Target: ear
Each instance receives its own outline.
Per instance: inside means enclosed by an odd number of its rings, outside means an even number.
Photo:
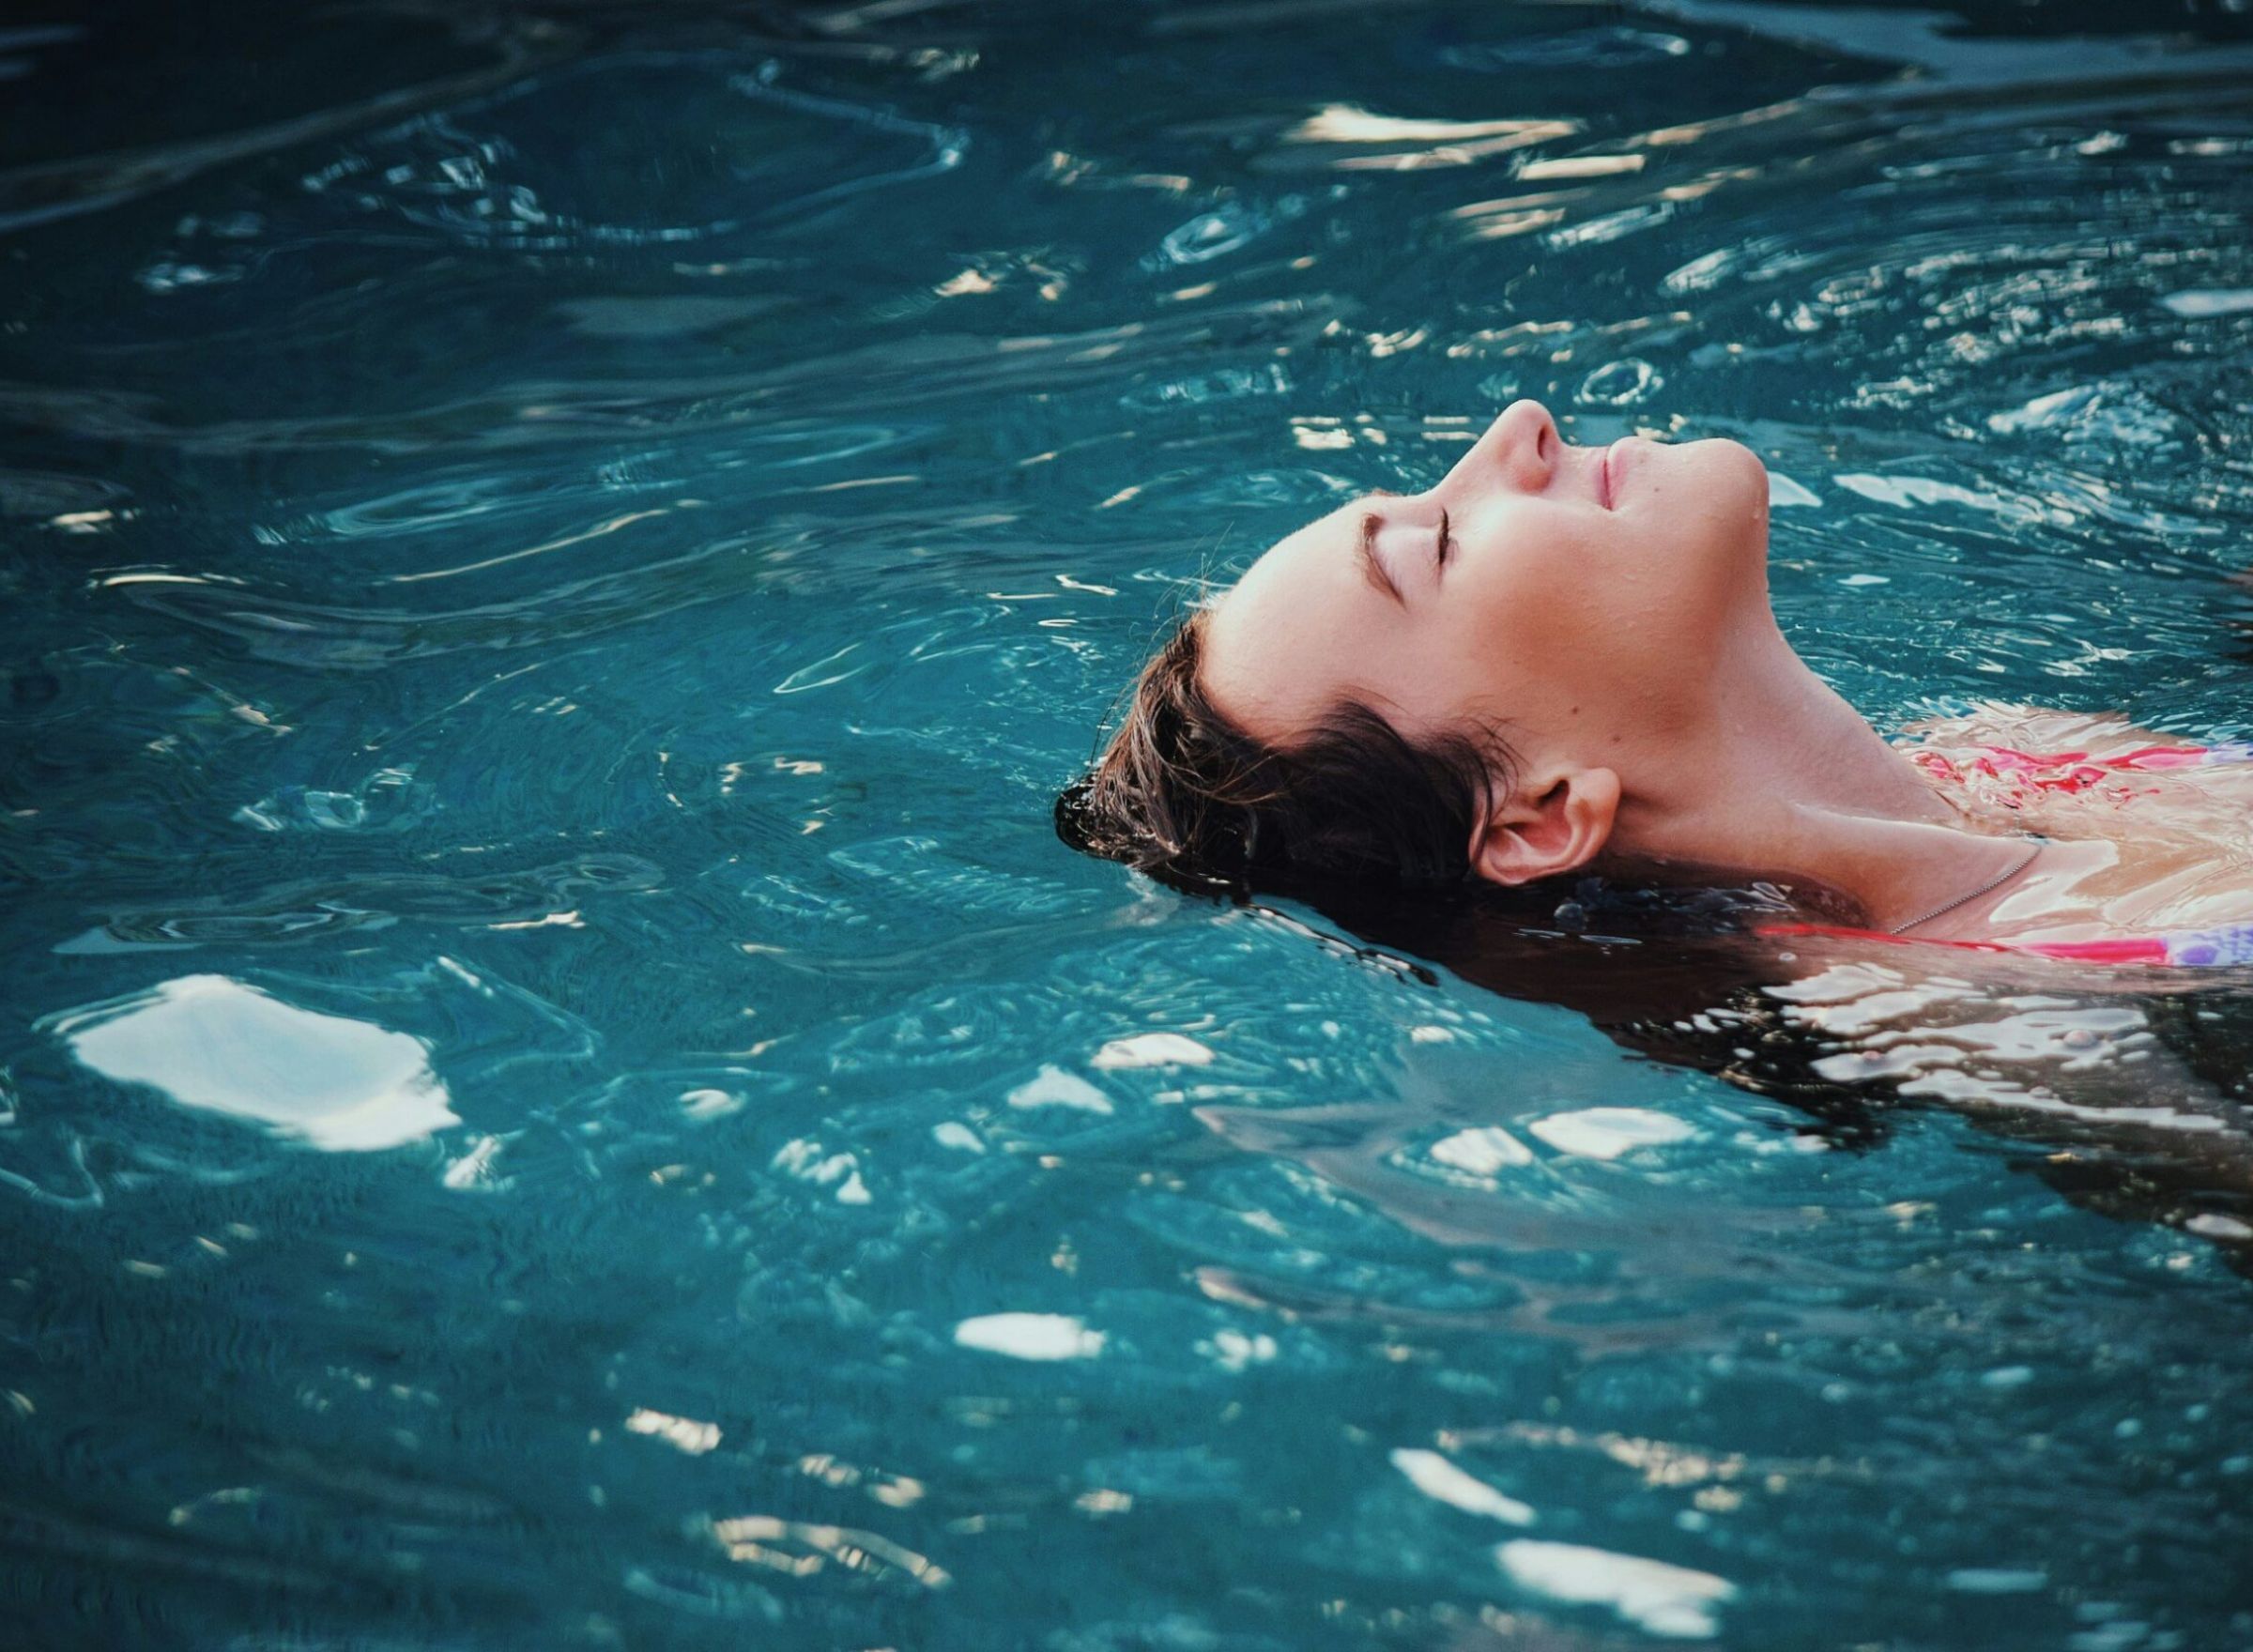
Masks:
[[[1500,803],[1475,826],[1469,853],[1473,874],[1494,883],[1516,886],[1575,870],[1590,863],[1605,847],[1614,829],[1621,794],[1619,777],[1610,769],[1589,769],[1539,777]]]

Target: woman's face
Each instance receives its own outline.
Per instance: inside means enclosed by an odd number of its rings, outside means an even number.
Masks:
[[[1714,704],[1712,673],[1748,623],[1772,628],[1767,588],[1768,489],[1764,467],[1745,446],[1724,439],[1669,445],[1631,437],[1602,450],[1566,445],[1540,404],[1513,403],[1437,484],[1421,495],[1371,495],[1296,531],[1265,553],[1209,614],[1203,649],[1203,685],[1220,709],[1256,737],[1284,744],[1348,697],[1372,706],[1411,737],[1481,725],[1496,727],[1523,757],[1632,768],[1634,752],[1694,727]]]

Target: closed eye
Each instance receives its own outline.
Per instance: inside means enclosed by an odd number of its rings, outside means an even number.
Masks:
[[[1445,567],[1451,546],[1448,512],[1442,507],[1435,543],[1435,567]]]

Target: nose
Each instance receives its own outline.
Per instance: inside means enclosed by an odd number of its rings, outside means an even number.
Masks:
[[[1442,487],[1466,488],[1474,492],[1497,485],[1518,491],[1538,492],[1547,487],[1558,463],[1562,446],[1554,419],[1540,402],[1523,398],[1508,405],[1452,468]]]

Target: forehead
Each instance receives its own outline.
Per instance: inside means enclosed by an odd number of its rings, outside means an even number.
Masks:
[[[1382,620],[1375,608],[1383,603],[1358,571],[1356,557],[1359,500],[1295,530],[1264,553],[1206,615],[1201,671],[1202,686],[1221,711],[1255,736],[1276,740],[1304,727],[1334,705],[1349,683],[1346,644],[1356,632]]]

